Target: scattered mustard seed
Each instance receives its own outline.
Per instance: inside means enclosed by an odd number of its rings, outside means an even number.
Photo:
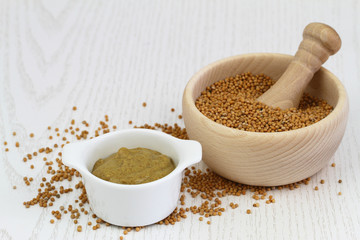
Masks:
[[[20,145],[19,142],[16,142],[15,145],[17,147],[21,146]]]
[[[176,110],[173,108],[171,108],[171,112],[174,112]]]
[[[316,187],[313,189],[317,191],[318,190],[318,186],[314,186]]]
[[[342,183],[342,180],[340,179],[339,178],[338,183]]]
[[[54,223],[54,219],[51,219],[50,222],[52,225]]]
[[[326,183],[325,182],[323,179],[319,182],[322,184]]]
[[[14,133],[11,135],[16,136],[16,132],[12,132]]]
[[[336,165],[337,164],[333,163],[332,162],[331,167],[335,167]]]
[[[77,110],[77,107],[75,106],[73,106],[72,110],[75,111]]]
[[[168,217],[157,223],[161,225],[173,225],[183,219],[187,218],[187,213],[200,214],[199,221],[215,216],[221,216],[225,210],[220,199],[227,196],[237,196],[246,195],[247,192],[251,192],[253,199],[266,201],[267,204],[274,203],[275,199],[271,195],[266,200],[267,192],[276,188],[274,187],[257,187],[239,184],[223,178],[207,169],[204,171],[192,167],[185,170],[185,174],[181,188],[181,193],[188,192],[194,198],[198,196],[205,200],[200,206],[182,207],[185,205],[185,194],[181,195],[179,207],[174,210]],[[63,194],[69,193],[76,189],[80,190],[81,194],[75,201],[75,205],[60,206],[60,210],[53,210],[51,213],[55,219],[60,220],[62,216],[67,214],[74,224],[78,224],[81,213],[92,215],[86,209],[88,205],[88,201],[85,188],[81,180],[73,187],[66,188],[61,185],[54,185],[65,180],[72,181],[81,174],[74,169],[64,166],[61,159],[62,153],[57,144],[54,144],[54,149],[47,147],[40,148],[37,152],[25,156],[26,161],[34,158],[41,153],[47,154],[57,150],[57,154],[53,159],[42,157],[47,168],[46,172],[52,176],[41,178],[40,188],[37,189],[37,195],[31,200],[23,203],[26,208],[36,205],[43,207],[50,207],[55,205],[55,201]],[[182,128],[176,124],[173,125],[157,123],[153,126],[146,124],[138,128],[155,129],[160,130],[175,137],[182,139],[188,139],[186,129]],[[95,130],[95,136],[108,133],[110,130],[109,117],[105,114],[105,122],[100,120],[100,126]],[[87,139],[92,137],[90,132],[76,127],[74,134],[77,140]],[[94,225],[89,229],[98,230],[103,225],[110,226],[110,224],[98,218],[94,213],[93,216],[97,223],[88,222],[87,225]],[[311,178],[307,178],[297,183],[276,187],[280,190],[284,188],[293,189],[298,188],[300,184],[308,184]],[[137,227],[135,228],[124,228],[124,234],[128,234],[132,230],[139,231],[144,227]],[[33,179],[24,177],[24,182],[28,187]],[[66,139],[69,135],[64,134],[57,140]],[[82,123],[87,127],[90,125],[84,120]],[[231,203],[233,208],[237,208],[238,204]],[[56,128],[57,135],[60,136],[59,129]],[[259,207],[259,203],[254,203],[254,206]],[[82,230],[82,226],[78,225],[77,228]],[[69,130],[64,132],[70,134]],[[72,125],[68,129],[72,130]],[[207,221],[208,225],[212,222]],[[60,143],[61,147],[65,145]],[[128,124],[132,124],[131,120]],[[119,239],[123,239],[122,235]]]
[[[30,136],[32,139],[34,137],[34,133],[30,133],[29,137]]]
[[[142,104],[143,107],[146,107],[147,105],[146,101],[145,103],[144,101]]]
[[[249,209],[247,209],[246,213],[249,214],[251,214],[251,210]]]
[[[341,191],[340,193],[339,191],[338,195],[342,195]]]

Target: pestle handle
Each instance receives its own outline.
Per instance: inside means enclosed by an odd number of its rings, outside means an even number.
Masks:
[[[304,90],[313,77],[314,73],[318,71],[323,63],[327,60],[329,56],[334,54],[341,48],[341,39],[335,30],[326,24],[318,23],[310,23],[305,28],[303,34],[303,39],[299,46],[294,58],[286,70],[277,82],[267,91],[257,99],[259,101],[271,107],[280,107],[282,110],[298,106],[300,100]]]

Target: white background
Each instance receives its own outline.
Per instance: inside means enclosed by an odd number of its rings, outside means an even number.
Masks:
[[[128,121],[132,120],[135,124],[164,122],[184,124],[176,116],[181,113],[181,101],[183,89],[191,76],[202,67],[216,60],[233,55],[255,52],[273,52],[294,54],[302,37],[302,30],[309,22],[318,21],[326,23],[334,27],[343,39],[342,49],[324,65],[340,78],[347,89],[350,101],[350,113],[347,129],[341,145],[329,165],[312,177],[310,184],[294,191],[284,190],[271,192],[277,203],[268,205],[260,201],[260,208],[254,209],[250,193],[239,198],[231,197],[223,199],[223,206],[229,209],[220,217],[213,217],[211,225],[198,221],[198,215],[188,214],[188,218],[173,226],[163,226],[155,225],[127,235],[125,239],[360,239],[360,128],[360,70],[360,4],[357,0],[347,1],[306,0],[302,1],[210,1],[206,0],[158,1],[88,1],[75,0],[42,1],[0,0],[0,239],[70,239],[118,239],[122,232],[120,228],[111,226],[94,231],[85,226],[87,219],[82,217],[83,232],[78,233],[74,224],[66,217],[52,226],[49,222],[53,208],[44,209],[36,206],[26,210],[21,202],[33,198],[46,168],[40,158],[33,161],[34,171],[22,162],[23,154],[37,150],[41,146],[54,144],[48,140],[47,125],[65,129],[73,118],[79,122],[85,119],[94,127],[108,113],[111,122],[121,128],[129,128]],[[71,204],[77,194],[62,197],[54,206]],[[34,177],[34,181],[30,187],[24,186],[23,176]],[[188,206],[201,203],[200,199],[192,199],[188,196],[186,201]],[[9,144],[10,151],[5,153],[2,143],[5,139]],[[229,202],[239,203],[239,208],[233,210],[229,208]],[[15,141],[19,141],[22,146],[18,149],[14,148]],[[244,212],[249,208],[254,211],[250,216]],[[79,108],[75,113],[70,109],[75,105]],[[35,133],[34,140],[28,137],[31,132]],[[145,108],[141,106],[143,100],[149,105]],[[332,162],[337,163],[335,168],[329,167]],[[318,184],[321,179],[326,180],[324,185]],[[173,106],[177,114],[169,112]],[[12,136],[13,131],[17,131],[17,137]],[[342,184],[336,183],[340,179],[344,180]],[[312,190],[319,185],[319,191]]]

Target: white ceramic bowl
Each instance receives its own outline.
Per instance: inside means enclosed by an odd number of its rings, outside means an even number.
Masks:
[[[81,173],[91,208],[94,213],[105,221],[115,225],[124,226],[143,226],[155,223],[167,217],[176,208],[179,197],[183,170],[187,167],[200,161],[202,156],[202,149],[199,142],[188,140],[181,140],[164,133],[158,131],[143,129],[130,129],[109,133],[93,139],[76,143],[69,144],[64,147],[63,156],[63,163],[68,166],[74,168]],[[132,185],[117,184],[100,179],[91,173],[93,166],[98,159],[106,157],[117,151],[121,147],[133,148],[142,147],[158,151],[172,158],[176,167],[170,174],[158,180],[144,184]]]

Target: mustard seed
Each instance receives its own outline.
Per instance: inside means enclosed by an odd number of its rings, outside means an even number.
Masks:
[[[82,231],[82,226],[80,225],[77,227],[77,231],[80,232]]]
[[[34,133],[30,133],[29,137],[30,135],[30,138],[32,138],[34,137]]]
[[[251,214],[251,210],[249,209],[247,209],[246,213],[249,214]]]
[[[73,106],[72,110],[75,111],[77,110],[77,107],[75,106]]]
[[[342,195],[341,191],[340,193],[339,191],[338,195]]]
[[[335,167],[336,165],[337,164],[333,163],[332,162],[331,167]]]
[[[319,182],[322,184],[326,183],[325,182],[323,179]]]
[[[342,180],[340,179],[339,178],[338,183],[342,183]]]
[[[16,136],[16,132],[13,132],[13,136]]]
[[[211,120],[225,126],[241,130],[253,132],[279,132],[297,129],[316,123],[327,116],[333,109],[326,101],[313,97],[308,94],[303,94],[298,108],[293,108],[285,110],[270,107],[262,103],[256,101],[256,99],[269,89],[275,82],[269,77],[262,74],[256,75],[249,73],[245,73],[230,77],[219,81],[206,88],[197,99],[195,104],[199,111]]]
[[[181,187],[181,192],[187,192],[193,198],[198,197],[204,201],[199,205],[195,206],[183,207],[186,203],[185,195],[181,195],[179,207],[175,209],[172,213],[157,224],[169,225],[173,225],[183,219],[187,218],[187,212],[194,214],[199,214],[199,221],[207,220],[214,216],[221,216],[225,209],[222,205],[221,197],[245,195],[247,192],[251,192],[253,198],[258,200],[262,199],[270,203],[276,200],[270,195],[269,200],[265,200],[266,192],[276,188],[256,187],[236,183],[221,177],[207,168],[205,171],[192,167],[185,170],[184,176]],[[77,177],[81,177],[80,173],[74,169],[64,166],[61,159],[62,154],[60,146],[62,147],[65,145],[58,142],[54,144],[54,151],[57,150],[56,161],[50,161],[50,155],[48,161],[44,156],[45,165],[48,166],[46,171],[50,176],[41,182],[36,196],[31,200],[23,203],[26,208],[36,205],[43,207],[52,207],[59,196],[72,192],[76,189],[80,190],[81,194],[75,201],[75,205],[68,205],[65,210],[65,206],[60,206],[60,211],[56,210],[51,212],[55,219],[61,219],[61,216],[67,214],[74,224],[79,224],[80,213],[89,214],[85,209],[88,202],[85,188],[81,180],[72,187],[66,188],[61,185],[55,185],[53,184],[66,180],[71,181]],[[75,135],[77,140],[92,138],[93,136],[105,134],[110,131],[109,117],[105,114],[105,121],[100,121],[99,127],[94,128],[95,134],[91,135],[88,131],[70,126],[63,131],[61,138],[55,139],[60,142],[63,138],[68,143],[67,139],[70,134]],[[174,125],[157,123],[152,126],[148,124],[137,127],[147,129],[160,130],[179,139],[188,139],[187,130],[174,123]],[[96,223],[86,222],[94,230],[100,229],[100,224],[104,223],[107,226],[111,225],[98,218],[93,213]],[[298,188],[300,184],[309,184],[310,178],[296,183],[277,187],[277,189],[287,188],[292,189]],[[38,150],[39,154],[42,153],[50,154],[53,150],[51,147],[43,147]],[[123,228],[127,235],[131,230],[140,231],[142,227],[134,228]],[[24,177],[24,181],[26,185],[30,185],[31,178]],[[55,128],[56,135],[60,137],[59,128]],[[26,161],[31,159],[34,156],[31,154],[27,156]],[[90,125],[84,120],[81,123],[87,127]],[[238,204],[232,203],[232,208],[237,208]],[[111,128],[116,129],[115,124]],[[253,204],[258,207],[258,203]],[[132,124],[131,120],[128,124]]]
[[[5,140],[4,143],[5,147],[7,144],[7,142]]]
[[[143,107],[146,107],[147,105],[146,101],[145,103],[144,101],[142,104]]]
[[[50,222],[52,225],[54,223],[54,219],[51,219]]]
[[[318,190],[318,186],[315,186],[314,190],[317,191]]]

